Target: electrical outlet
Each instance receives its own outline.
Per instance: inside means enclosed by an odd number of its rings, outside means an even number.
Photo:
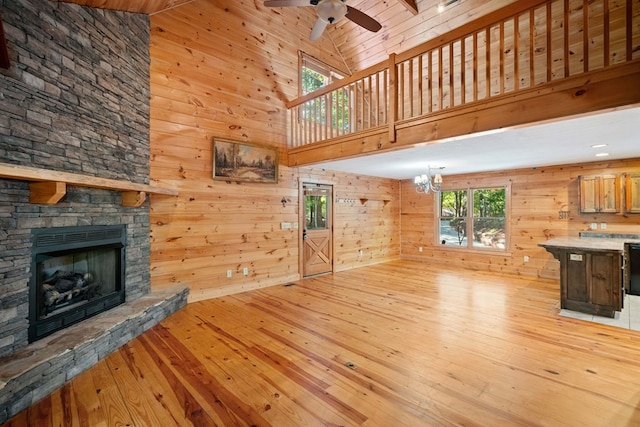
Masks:
[[[590,225],[590,229],[593,230],[597,230],[598,226],[598,224],[596,223],[591,223]]]
[[[529,262],[530,258],[530,257],[525,255],[524,258],[524,262],[527,263]]]
[[[600,229],[604,230],[607,229],[607,224],[605,222],[601,222],[603,223],[600,223]]]
[[[419,252],[423,252],[423,247],[419,247],[418,250]]]
[[[249,268],[245,267],[243,269],[243,275],[246,276],[248,275],[248,269]]]
[[[359,250],[359,255],[361,258],[364,254],[363,250]]]
[[[232,276],[232,270],[230,269],[228,270],[227,271],[227,278],[231,278]]]

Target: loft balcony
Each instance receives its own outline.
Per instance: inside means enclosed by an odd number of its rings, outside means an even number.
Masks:
[[[538,1],[518,2],[400,54],[391,54],[387,60],[288,103],[288,124],[289,166],[298,166],[397,149],[420,143],[433,143],[441,139],[603,110],[640,102],[640,8],[635,1],[593,0],[586,1],[562,0]]]

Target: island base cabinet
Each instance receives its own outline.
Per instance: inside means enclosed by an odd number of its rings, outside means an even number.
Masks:
[[[561,308],[608,317],[614,317],[616,311],[622,310],[622,284],[621,275],[622,261],[619,253],[611,252],[563,251],[560,257],[561,265]]]

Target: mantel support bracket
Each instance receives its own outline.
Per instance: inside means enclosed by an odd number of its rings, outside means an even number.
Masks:
[[[52,205],[58,203],[66,194],[66,182],[48,181],[44,181],[42,182],[33,182],[29,184],[30,192],[30,203],[35,204],[43,204]]]
[[[129,207],[139,207],[145,202],[146,198],[146,192],[142,191],[136,192],[138,191],[127,191],[122,193],[122,206]]]

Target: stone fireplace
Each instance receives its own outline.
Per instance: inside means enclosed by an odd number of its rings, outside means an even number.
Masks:
[[[29,284],[29,342],[33,342],[50,334],[121,304],[125,299],[125,274],[126,228],[120,225],[108,226],[51,228],[33,230],[32,262],[31,269],[32,273]]]
[[[145,193],[131,184],[149,185],[149,60],[149,18],[145,15],[98,9],[47,0],[0,1],[10,61],[10,69],[0,69],[0,156],[2,165],[49,172],[51,177],[66,173],[76,177],[55,202],[33,200],[36,179],[0,176],[0,423],[42,398],[187,303],[187,288],[151,291],[149,201],[142,196],[131,202],[130,196]],[[124,187],[101,185],[105,181],[127,183]],[[100,185],[85,185],[92,181]]]

